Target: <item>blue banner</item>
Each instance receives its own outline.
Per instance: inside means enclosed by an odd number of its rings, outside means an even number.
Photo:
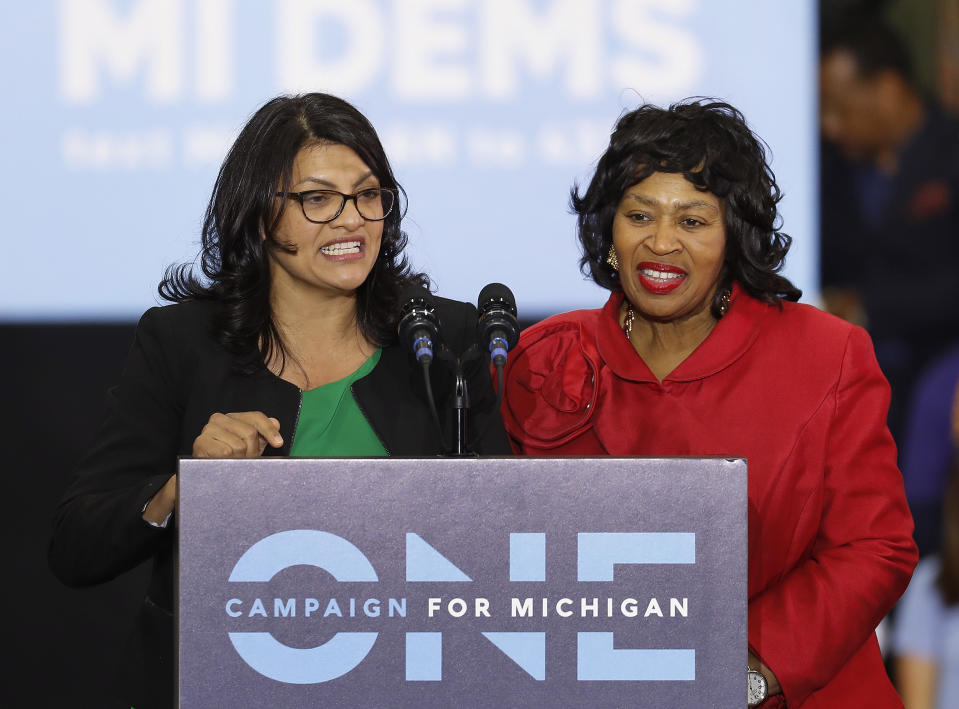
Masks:
[[[0,80],[7,102],[0,142],[7,167],[0,188],[4,217],[4,258],[0,263],[0,320],[132,319],[156,301],[155,288],[166,265],[195,257],[200,223],[219,164],[240,127],[257,107],[279,92],[328,91],[353,101],[376,125],[411,201],[406,227],[413,264],[432,275],[442,295],[471,301],[490,280],[506,283],[515,291],[521,316],[531,318],[603,302],[603,294],[577,271],[578,251],[567,199],[574,180],[586,181],[618,115],[644,101],[664,103],[691,95],[718,96],[738,106],[773,150],[772,164],[784,190],[785,230],[796,238],[786,273],[811,296],[816,292],[815,131],[815,3],[754,0],[328,0],[42,0],[4,4],[0,24]]]

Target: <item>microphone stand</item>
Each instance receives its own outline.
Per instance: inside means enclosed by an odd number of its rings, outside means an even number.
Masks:
[[[476,453],[469,449],[468,420],[470,401],[467,382],[464,371],[463,365],[469,362],[483,357],[477,345],[473,345],[465,351],[462,358],[454,356],[445,346],[440,352],[440,357],[451,364],[454,370],[455,376],[453,399],[453,445],[448,457],[477,457]]]
[[[467,451],[468,439],[468,421],[469,399],[467,383],[458,359],[453,402],[454,416],[454,438],[452,456],[457,457],[465,457],[469,455]]]

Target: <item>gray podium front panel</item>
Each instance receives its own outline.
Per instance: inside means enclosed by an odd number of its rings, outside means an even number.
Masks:
[[[721,459],[538,458],[438,459],[321,459],[181,460],[179,482],[178,673],[180,707],[690,707],[736,707],[745,705],[747,496],[745,461]]]

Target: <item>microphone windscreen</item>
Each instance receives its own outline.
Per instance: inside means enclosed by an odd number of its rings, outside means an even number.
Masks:
[[[425,335],[430,338],[433,344],[438,344],[440,339],[440,323],[435,311],[435,301],[431,293],[424,287],[413,285],[407,285],[400,291],[400,302],[401,306],[399,320],[397,324],[397,333],[402,346],[416,353],[421,351],[422,339]]]
[[[481,290],[477,302],[477,308],[481,316],[493,307],[501,307],[514,316],[517,314],[515,299],[511,291],[506,285],[499,283],[490,283]]]
[[[478,320],[477,325],[477,337],[483,348],[491,344],[491,339],[495,334],[506,339],[507,349],[514,347],[517,343],[519,338],[519,326],[516,315],[517,311],[514,298],[510,289],[502,283],[490,283],[482,289],[477,301]]]
[[[402,313],[405,314],[418,305],[433,306],[433,298],[429,290],[424,287],[413,284],[408,284],[400,291],[399,301]]]

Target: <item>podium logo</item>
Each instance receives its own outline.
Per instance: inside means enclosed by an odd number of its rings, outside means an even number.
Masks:
[[[309,565],[325,570],[338,582],[378,582],[378,575],[367,557],[349,540],[328,532],[313,530],[290,530],[270,535],[251,546],[237,561],[228,579],[232,582],[268,582],[280,571],[295,565]],[[343,676],[361,664],[376,642],[378,632],[337,632],[329,641],[312,648],[292,648],[276,640],[269,632],[229,632],[229,638],[241,658],[258,673],[277,681],[294,684],[317,684]],[[614,648],[613,632],[578,632],[577,637],[577,679],[582,681],[695,680],[695,649],[656,649]],[[695,564],[695,533],[578,533],[577,538],[577,581],[582,582],[612,582],[616,564]],[[406,533],[406,582],[471,582],[471,578],[416,533]],[[546,680],[546,632],[485,632],[480,633],[536,681]],[[405,681],[442,681],[442,632],[407,632]],[[510,582],[546,581],[546,542],[544,533],[510,533]],[[232,598],[227,604],[227,613],[236,616],[229,608],[240,601]],[[440,600],[430,599],[430,616]],[[528,609],[532,601],[519,605],[514,598],[513,606]]]

